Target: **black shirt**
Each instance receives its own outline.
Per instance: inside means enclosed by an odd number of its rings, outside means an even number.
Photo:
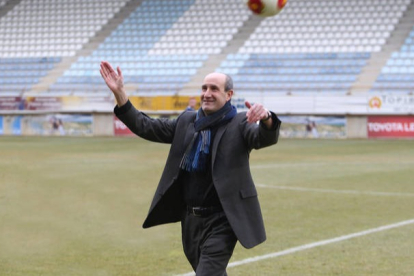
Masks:
[[[184,170],[180,170],[179,182],[182,186],[183,198],[186,205],[192,207],[217,207],[221,206],[221,204],[216,190],[214,186],[212,177],[211,158],[211,153],[207,159],[206,166],[207,166],[203,172],[189,172]],[[211,131],[210,154],[211,152],[211,150],[217,128],[213,128]]]
[[[202,206],[203,207],[210,207],[214,206],[217,207],[221,205],[215,188],[212,180],[211,169],[207,170],[209,171],[203,172],[189,172],[182,170],[181,171],[179,180],[182,184],[183,194],[184,201],[187,206],[196,207]]]

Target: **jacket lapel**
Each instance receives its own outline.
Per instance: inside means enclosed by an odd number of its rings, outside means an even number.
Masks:
[[[212,167],[213,169],[214,165],[217,149],[220,141],[227,128],[228,123],[224,125],[219,127],[216,134],[214,138],[212,149]]]
[[[185,132],[184,141],[183,139],[184,150],[185,152],[185,150],[191,141],[195,133],[194,124],[192,121],[191,123],[189,123]]]

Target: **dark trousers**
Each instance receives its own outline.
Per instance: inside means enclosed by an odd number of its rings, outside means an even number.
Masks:
[[[223,211],[204,217],[200,217],[186,212],[181,222],[182,228],[182,241],[185,255],[196,273],[196,276],[227,276],[226,268],[234,250],[237,240],[235,235]]]

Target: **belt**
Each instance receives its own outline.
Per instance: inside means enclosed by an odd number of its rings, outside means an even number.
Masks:
[[[187,212],[195,216],[204,217],[208,216],[212,214],[217,213],[223,210],[221,206],[205,207],[193,207],[187,206]]]

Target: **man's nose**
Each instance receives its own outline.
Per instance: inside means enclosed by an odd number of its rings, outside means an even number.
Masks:
[[[204,97],[210,97],[211,96],[211,92],[210,89],[206,89],[204,93]]]

